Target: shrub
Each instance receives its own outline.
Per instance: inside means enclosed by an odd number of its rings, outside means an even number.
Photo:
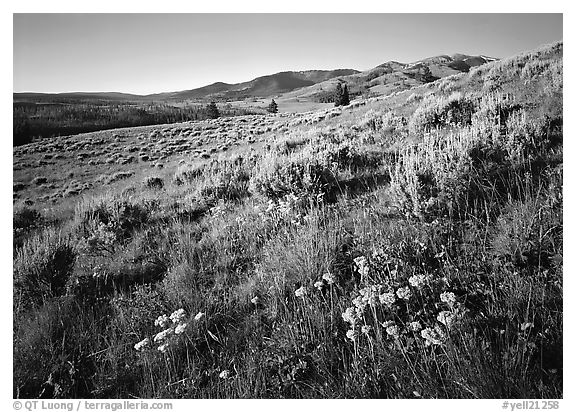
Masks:
[[[459,92],[455,92],[448,97],[429,97],[423,100],[419,107],[415,111],[409,121],[409,130],[413,133],[429,132],[436,128],[448,126],[465,126],[471,124],[472,120],[472,116],[476,109],[476,106],[473,99]]]
[[[77,254],[73,241],[54,229],[48,229],[27,240],[17,252],[14,264],[14,286],[16,294],[15,301],[41,303],[51,297],[58,296],[64,293],[66,283],[72,272]]]
[[[145,179],[144,184],[149,188],[158,189],[162,189],[164,185],[164,180],[160,177],[154,176],[150,176]]]

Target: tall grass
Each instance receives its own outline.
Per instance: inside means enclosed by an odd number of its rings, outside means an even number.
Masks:
[[[312,128],[294,130],[250,155],[179,167],[172,178],[146,180],[139,187],[93,197],[85,196],[68,222],[56,228],[35,227],[36,214],[23,210],[16,214],[20,227],[30,230],[15,256],[14,397],[336,398],[554,398],[563,396],[562,329],[562,118],[557,106],[547,103],[535,110],[537,102],[551,102],[561,91],[561,46],[556,45],[527,56],[492,64],[426,89],[433,93],[423,99],[370,101],[365,111],[336,117]]]

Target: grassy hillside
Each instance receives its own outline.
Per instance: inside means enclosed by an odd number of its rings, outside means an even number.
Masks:
[[[352,101],[350,106],[293,114],[240,117],[108,131],[61,138],[14,148],[14,396],[24,398],[115,397],[217,398],[562,398],[563,254],[563,144],[563,44],[559,43],[383,97]]]

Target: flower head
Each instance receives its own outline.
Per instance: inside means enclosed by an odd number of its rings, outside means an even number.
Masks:
[[[439,345],[443,344],[444,340],[446,339],[446,335],[444,333],[437,325],[434,329],[426,328],[421,331],[421,335],[425,340],[426,346],[435,345]]]
[[[385,305],[390,306],[394,304],[396,300],[394,293],[390,292],[385,292],[387,293],[380,294],[379,297],[380,302]]]
[[[425,275],[412,275],[408,280],[409,284],[413,287],[417,289],[419,289],[425,284],[426,280],[426,279]]]
[[[155,343],[156,342],[160,342],[164,340],[175,331],[171,328],[169,328],[167,329],[162,331],[155,335],[153,339]]]
[[[399,329],[397,325],[390,325],[392,326],[388,326],[386,329],[387,334],[393,337],[394,338],[398,338],[399,336]]]
[[[145,338],[145,339],[135,344],[134,347],[135,350],[140,351],[146,348],[150,344],[150,340],[147,338]]]
[[[396,292],[396,295],[400,298],[405,300],[409,300],[412,295],[412,293],[409,288],[410,287],[401,287],[403,288],[399,288]]]
[[[354,308],[350,307],[349,307],[342,313],[342,317],[344,321],[353,325],[357,322],[356,312],[355,312]]]
[[[205,313],[203,312],[199,312],[195,315],[194,320],[196,321],[200,321],[204,316],[205,318]]]
[[[176,326],[174,333],[178,335],[179,334],[183,333],[187,327],[188,324],[186,323],[181,323]]]
[[[230,371],[228,370],[224,370],[220,372],[219,377],[221,379],[228,379],[230,376]]]
[[[160,316],[155,320],[154,325],[158,327],[165,328],[169,325],[169,320],[168,316],[164,314]]]
[[[169,347],[169,344],[167,343],[165,343],[161,345],[157,348],[160,352],[165,353],[166,353]]]
[[[422,328],[421,323],[417,321],[413,321],[408,325],[410,330],[417,332],[421,330]]]
[[[351,329],[346,332],[346,337],[351,340],[354,341],[356,339],[357,335],[355,330],[353,329]]]
[[[373,329],[372,326],[367,325],[363,325],[361,328],[361,332],[366,335],[369,335]]]
[[[454,293],[450,292],[442,292],[440,296],[440,300],[445,303],[449,305],[449,306],[453,306],[456,302],[456,297]]]
[[[186,316],[186,314],[185,310],[181,308],[173,312],[170,316],[170,318],[174,324],[182,322]]]
[[[301,298],[303,298],[307,293],[306,287],[302,286],[295,291],[295,296]]]
[[[257,305],[259,303],[260,299],[258,296],[256,296],[252,298],[251,301],[252,304]]]
[[[324,286],[324,282],[322,281],[318,281],[314,283],[314,287],[321,291]]]
[[[455,314],[449,311],[441,311],[437,316],[437,320],[441,323],[445,325],[446,327],[450,327],[453,322],[455,318]]]
[[[329,285],[331,285],[335,283],[335,279],[334,275],[329,272],[322,274],[322,279]]]
[[[357,268],[358,273],[363,277],[367,275],[369,271],[369,267],[367,263],[367,259],[363,256],[360,256],[356,258],[355,257],[354,262]]]

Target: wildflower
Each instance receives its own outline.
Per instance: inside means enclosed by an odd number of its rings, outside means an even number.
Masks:
[[[388,321],[384,321],[386,322],[381,323],[382,327],[386,329],[387,328],[390,326],[394,325],[395,323],[394,321],[390,320]]]
[[[454,293],[450,292],[442,292],[440,296],[440,300],[445,303],[449,305],[449,306],[453,306],[456,302],[456,297]]]
[[[158,327],[165,328],[169,325],[169,319],[167,315],[161,315],[155,320],[154,325]]]
[[[335,283],[335,280],[334,275],[329,272],[328,272],[324,274],[323,273],[322,279],[329,285],[331,285]]]
[[[318,289],[320,291],[321,291],[324,285],[323,281],[318,281],[314,283],[314,287]]]
[[[355,340],[357,336],[356,335],[356,331],[353,329],[351,329],[346,332],[346,337],[351,340],[353,341]]]
[[[178,335],[184,332],[188,324],[186,323],[181,323],[176,326],[174,333]]]
[[[196,321],[200,321],[205,315],[206,314],[202,312],[198,312],[196,316],[195,314],[194,320]]]
[[[434,329],[426,328],[421,331],[421,335],[426,341],[426,346],[435,345],[441,345],[444,341],[446,337],[440,328],[436,327]]]
[[[300,297],[300,298],[304,297],[307,293],[306,287],[302,286],[296,290],[295,293],[296,297]]]
[[[402,287],[404,288],[399,288],[396,293],[398,297],[405,300],[409,300],[412,295],[411,291],[410,291],[409,287]]]
[[[450,327],[454,320],[455,316],[452,312],[448,311],[441,311],[437,316],[437,320],[441,323],[445,325],[446,327]]]
[[[134,347],[135,350],[140,351],[144,349],[149,345],[150,341],[148,338],[145,338],[145,339],[135,344]]]
[[[358,296],[352,300],[352,302],[355,307],[356,313],[359,315],[357,316],[362,316],[362,315],[367,304],[362,298],[362,296]]]
[[[355,308],[349,307],[342,313],[342,317],[344,321],[353,325],[356,323],[357,319],[354,309]]]
[[[425,275],[412,275],[408,280],[410,285],[417,289],[421,288],[425,283],[426,279]]]
[[[162,331],[155,335],[154,339],[154,342],[158,342],[162,341],[172,334],[174,330],[172,328],[168,328],[168,329]]]
[[[220,372],[219,377],[221,379],[228,379],[230,376],[230,371],[228,370],[222,370],[224,371]]]
[[[174,324],[179,323],[183,321],[186,315],[186,314],[185,310],[181,308],[173,312],[170,316],[170,318]]]
[[[415,332],[417,332],[421,330],[422,328],[421,323],[417,321],[414,321],[409,324],[409,329]]]
[[[390,306],[394,304],[396,300],[395,294],[391,292],[387,292],[380,295],[379,298],[380,302],[385,305]]]
[[[369,269],[366,258],[363,256],[361,256],[354,259],[354,262],[357,268],[358,272],[362,277],[367,276]]]
[[[366,335],[369,335],[373,329],[371,326],[367,325],[363,325],[361,329],[361,332]]]
[[[252,298],[251,301],[252,304],[256,305],[258,304],[260,300],[258,296],[256,296]]]
[[[394,338],[398,338],[399,336],[399,329],[397,325],[390,325],[392,326],[388,326],[386,329],[387,334],[393,337]]]
[[[160,345],[158,348],[159,351],[163,353],[166,353],[169,347],[169,344],[167,343]]]
[[[521,325],[521,330],[524,331],[529,328],[534,326],[534,324],[530,322],[526,322]]]

